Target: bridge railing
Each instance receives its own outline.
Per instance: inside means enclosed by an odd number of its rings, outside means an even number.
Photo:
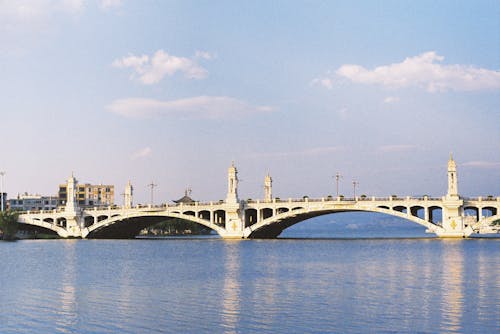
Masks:
[[[472,201],[489,202],[493,202],[497,201],[500,202],[500,197],[496,197],[490,196],[484,197],[480,196],[478,197],[463,197],[461,198],[468,201]]]
[[[441,201],[442,198],[431,197],[427,196],[407,196],[403,197],[397,196],[380,197],[370,196],[372,197],[366,196],[346,197],[342,196],[336,197],[330,196],[319,198],[311,198],[306,196],[302,198],[289,198],[285,199],[277,198],[273,198],[271,201],[248,199],[245,202],[248,204],[273,203],[289,203],[312,202],[367,202],[371,201],[378,202],[385,202],[392,201],[396,202],[411,201]]]

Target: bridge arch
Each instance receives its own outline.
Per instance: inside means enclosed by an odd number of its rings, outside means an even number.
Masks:
[[[66,219],[61,217],[56,219],[54,224],[54,218],[48,218],[34,217],[19,215],[18,222],[27,226],[38,227],[44,230],[51,231],[55,233],[61,237],[68,237],[68,233],[66,229],[61,225],[57,224],[57,222],[66,224]]]
[[[423,219],[425,219],[425,212],[426,208],[422,206],[418,205],[410,207],[410,212],[412,216],[417,217]]]
[[[399,205],[392,208],[394,209],[392,210],[397,211],[402,213],[406,213],[407,212],[407,208],[408,207]]]
[[[265,219],[269,218],[273,216],[273,209],[271,208],[264,208],[260,210],[261,212],[261,216],[264,220]]]
[[[434,224],[440,221],[442,221],[442,211],[443,213],[442,207],[438,206],[430,206],[428,209],[429,220]]]
[[[253,208],[249,208],[245,210],[245,227],[254,224],[258,219],[257,220],[258,214],[258,210]]]
[[[490,206],[485,206],[487,207],[483,207],[482,210],[483,216],[487,217],[491,216],[495,216],[498,215],[498,211],[496,207]],[[489,213],[489,215],[486,215],[486,213]]]
[[[474,216],[476,221],[477,221],[480,219],[480,215],[479,213],[480,209],[478,207],[474,206],[466,206],[463,208],[463,212],[465,216]]]
[[[138,213],[128,214],[124,216],[115,216],[98,222],[84,229],[82,233],[82,238],[91,238],[103,235],[115,238],[121,238],[125,237],[129,238],[135,236],[141,230],[146,227],[153,225],[166,219],[171,219],[176,218],[181,219],[199,224],[209,228],[215,231],[220,235],[223,235],[225,230],[221,227],[206,220],[190,214],[158,212],[136,212]],[[108,228],[113,233],[105,233]]]
[[[372,212],[381,213],[401,218],[418,224],[425,227],[431,231],[441,230],[442,227],[418,217],[386,208],[377,207],[373,208],[339,209],[328,209],[312,211],[308,211],[307,209],[300,209],[281,213],[263,220],[256,224],[250,226],[245,229],[245,236],[249,238],[276,238],[282,231],[291,226],[309,219],[325,215],[343,212]]]
[[[203,210],[198,212],[198,218],[199,218],[210,221],[210,211],[206,210]]]

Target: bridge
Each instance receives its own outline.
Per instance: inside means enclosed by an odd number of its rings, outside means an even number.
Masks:
[[[132,204],[132,188],[130,181],[125,190],[125,204],[121,207],[94,208],[86,209],[78,207],[76,199],[76,179],[72,176],[68,179],[67,188],[68,199],[65,206],[56,210],[23,213],[19,217],[19,222],[27,227],[50,231],[62,237],[89,238],[133,238],[143,229],[156,223],[172,219],[181,219],[199,224],[211,229],[224,238],[276,238],[286,228],[311,218],[341,212],[376,212],[398,217],[423,226],[430,233],[434,233],[440,237],[468,237],[474,234],[485,234],[500,233],[500,197],[467,198],[459,197],[456,164],[451,155],[448,164],[448,193],[440,198],[424,197],[398,197],[394,196],[383,198],[361,196],[352,198],[337,197],[288,199],[284,200],[272,196],[272,179],[268,174],[264,181],[264,198],[260,200],[240,200],[238,196],[238,179],[236,167],[232,164],[228,170],[228,191],[225,201],[201,203],[200,202],[141,206]]]

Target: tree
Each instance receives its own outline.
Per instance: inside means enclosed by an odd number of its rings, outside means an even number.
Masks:
[[[0,212],[0,229],[2,232],[2,240],[15,240],[18,229],[18,213],[13,211],[8,210],[6,211]]]

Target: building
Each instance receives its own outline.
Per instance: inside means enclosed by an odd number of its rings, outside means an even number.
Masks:
[[[8,205],[10,210],[19,211],[29,211],[48,210],[52,210],[57,208],[57,196],[49,196],[33,195],[25,193],[21,195],[18,194],[17,198],[8,200]]]
[[[83,207],[106,206],[110,206],[114,205],[114,185],[94,185],[86,183],[87,184],[80,184],[76,183],[76,201],[79,207]],[[67,183],[65,184],[60,184],[58,194],[58,206],[62,206],[66,205],[67,197]]]

